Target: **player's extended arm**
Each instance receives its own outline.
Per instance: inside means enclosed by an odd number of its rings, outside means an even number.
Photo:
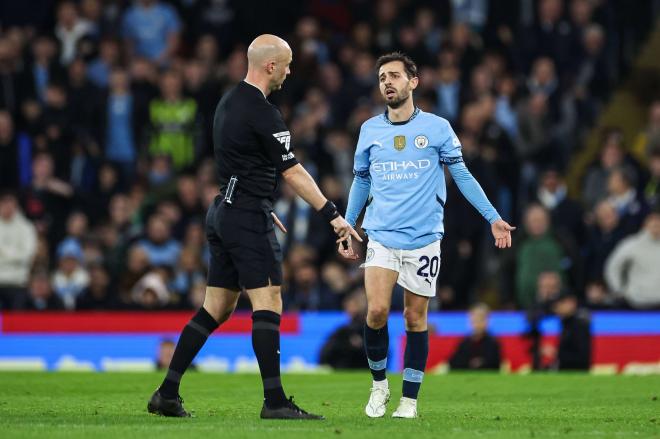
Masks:
[[[366,173],[356,173],[349,193],[348,203],[346,213],[346,221],[353,227],[355,227],[358,218],[367,201],[370,191],[371,183],[371,179],[367,171]]]
[[[337,213],[336,216],[328,210],[333,207],[336,214],[336,207],[331,203],[327,199],[322,193],[314,180],[304,168],[301,164],[297,164],[282,172],[282,175],[285,180],[301,198],[309,204],[316,210],[322,213],[329,221],[340,238],[339,241],[347,240],[351,236],[356,238],[359,241],[363,241],[355,230]]]
[[[479,184],[466,167],[463,161],[459,162],[453,163],[447,165],[450,172],[459,189],[463,195],[479,212],[491,225],[491,229],[498,248],[511,247],[511,231],[516,229],[503,221],[498,213],[490,202]]]

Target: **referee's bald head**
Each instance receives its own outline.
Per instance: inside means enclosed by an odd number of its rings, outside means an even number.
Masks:
[[[286,41],[279,37],[269,34],[263,34],[254,39],[248,48],[247,52],[248,64],[248,77],[253,75],[258,77],[264,75],[268,78],[268,88],[271,90],[279,90],[287,75],[290,73],[289,66],[292,60],[292,52],[290,47]]]
[[[287,55],[291,53],[291,50],[287,42],[281,38],[270,34],[263,34],[254,39],[248,48],[247,56],[250,67],[260,68],[271,61],[276,61],[279,57]]]

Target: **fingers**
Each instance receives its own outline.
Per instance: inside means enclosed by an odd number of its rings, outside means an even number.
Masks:
[[[350,233],[351,237],[355,238],[358,242],[363,242],[363,240],[360,236],[357,231],[352,228],[350,228]]]
[[[282,232],[286,234],[287,232],[287,230],[283,224],[274,212],[271,212],[271,215],[275,224]]]
[[[341,241],[341,242],[338,246],[338,253],[343,257],[350,260],[355,260],[359,257],[352,247],[347,244],[347,241]],[[342,246],[346,243],[346,247]]]

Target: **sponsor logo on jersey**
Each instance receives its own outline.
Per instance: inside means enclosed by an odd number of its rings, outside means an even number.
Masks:
[[[272,134],[274,138],[278,140],[281,144],[285,146],[286,150],[289,151],[290,147],[290,132],[288,131],[282,131],[284,132],[280,132]]]
[[[412,160],[404,161],[396,161],[378,162],[374,162],[371,166],[374,172],[378,173],[389,172],[405,171],[412,170],[419,170],[429,168],[431,165],[431,161],[427,159],[420,159],[422,160],[410,161]]]
[[[289,153],[280,157],[282,157],[282,161],[285,161],[293,159],[295,157],[293,153],[291,152]]]
[[[431,167],[431,161],[427,159],[421,159],[423,160],[409,161],[398,161],[376,162],[371,165],[371,169],[373,173],[378,174],[380,179],[389,181],[396,180],[406,180],[417,179],[420,175],[420,171]]]
[[[419,135],[415,137],[414,142],[415,146],[419,149],[423,149],[427,147],[429,143],[429,141],[427,137],[423,135]]]
[[[394,137],[394,148],[398,151],[400,151],[404,149],[406,145],[406,137],[402,135],[399,135]]]
[[[454,147],[459,147],[461,146],[460,141],[456,135],[454,133],[452,143]]]

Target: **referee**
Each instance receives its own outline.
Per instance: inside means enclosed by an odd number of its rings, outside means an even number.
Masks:
[[[204,304],[183,329],[165,379],[148,402],[148,411],[159,415],[182,417],[190,416],[183,407],[179,392],[179,384],[182,376],[211,333],[230,317],[235,308],[241,290],[245,289],[253,307],[252,345],[258,361],[264,392],[264,402],[260,416],[267,419],[323,419],[322,416],[307,413],[285,396],[280,377],[280,315],[282,311],[281,287],[282,279],[282,253],[274,232],[274,225],[286,231],[273,212],[273,200],[279,172],[294,191],[325,217],[339,237],[338,243],[352,237],[361,242],[360,237],[338,212],[334,204],[325,198],[312,178],[297,161],[292,151],[290,134],[278,109],[267,101],[267,97],[272,91],[279,90],[290,71],[292,52],[287,42],[273,35],[264,34],[256,38],[248,47],[248,72],[246,78],[223,97],[217,107],[213,126],[214,150],[220,181],[220,193],[207,211],[206,232],[211,254],[206,293]]]

